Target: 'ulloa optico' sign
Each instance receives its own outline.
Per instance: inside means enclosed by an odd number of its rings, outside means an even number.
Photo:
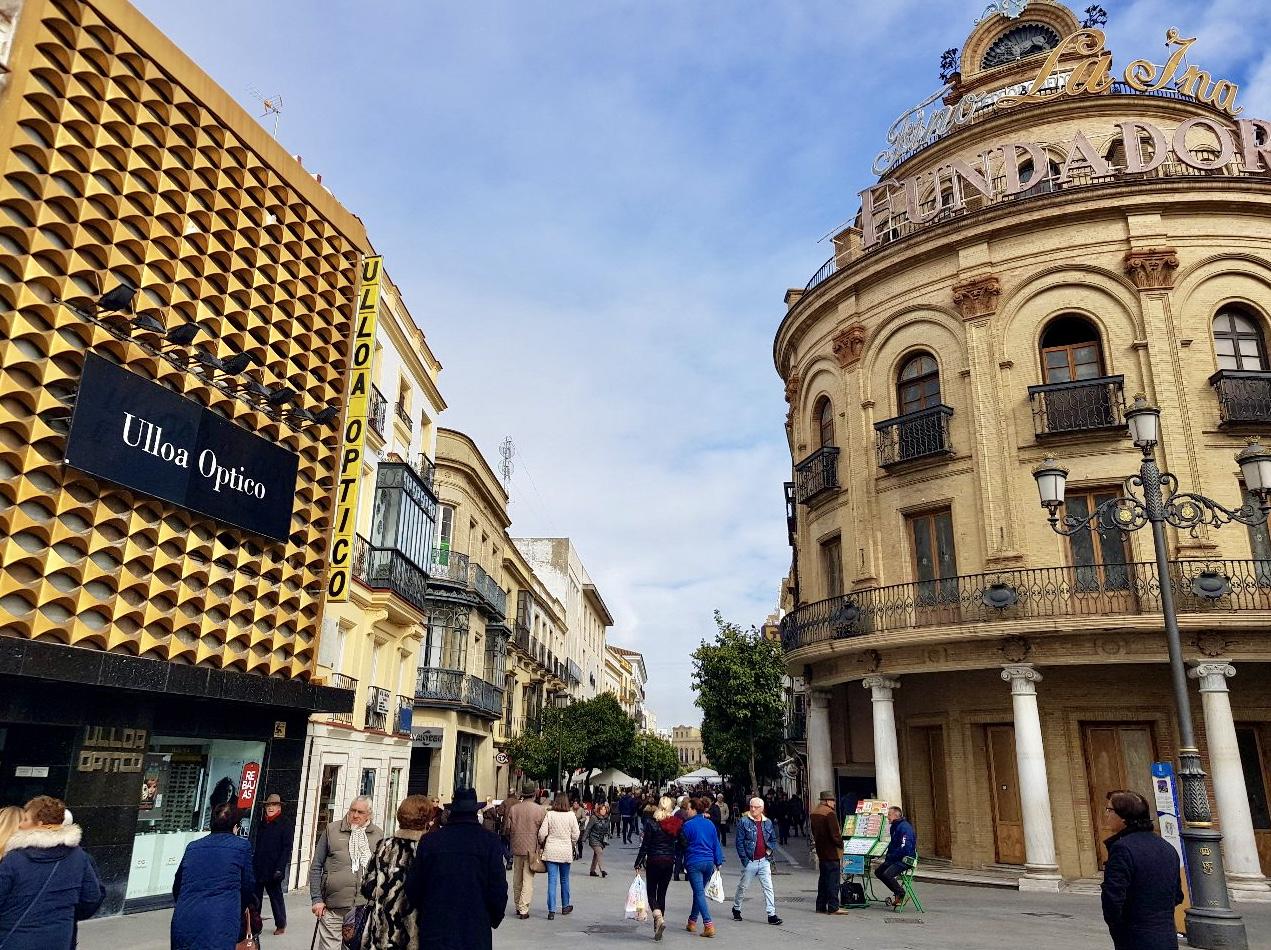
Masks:
[[[92,475],[278,541],[289,537],[298,465],[297,455],[244,429],[203,406],[123,368],[94,353],[87,354],[66,449],[66,463]]]

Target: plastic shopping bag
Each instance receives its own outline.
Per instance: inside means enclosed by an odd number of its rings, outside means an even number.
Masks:
[[[718,868],[714,872],[712,877],[706,886],[705,893],[707,898],[722,904],[726,899],[722,877]]]
[[[626,901],[625,918],[644,922],[647,918],[648,904],[646,884],[643,875],[637,874],[629,889]]]

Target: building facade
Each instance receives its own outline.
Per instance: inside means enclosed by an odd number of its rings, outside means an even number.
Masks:
[[[1141,457],[1126,435],[1121,409],[1130,394],[1145,393],[1161,410],[1161,457],[1184,491],[1201,491],[1236,509],[1245,496],[1234,457],[1249,435],[1271,435],[1271,243],[1267,239],[1271,202],[1267,123],[1234,116],[1235,86],[1181,62],[1192,42],[1170,32],[1165,66],[1118,60],[1062,4],[1033,2],[1014,18],[992,11],[972,29],[940,105],[937,97],[899,120],[875,166],[881,179],[862,193],[860,217],[835,239],[836,253],[804,288],[790,291],[773,352],[787,392],[793,477],[786,494],[793,562],[781,630],[791,675],[806,678],[809,786],[900,801],[915,818],[923,856],[965,867],[1015,866],[1022,886],[1045,888],[1098,875],[1104,858],[1101,816],[1107,790],[1139,788],[1152,800],[1151,763],[1175,761],[1178,743],[1152,543],[1148,533],[1107,530],[1061,538],[1048,526],[1031,470],[1051,454],[1071,469],[1066,514],[1081,517],[1120,492]],[[1270,898],[1264,875],[1271,867],[1271,645],[1262,633],[1271,621],[1271,552],[1266,527],[1168,529],[1171,574],[1188,664],[1204,701],[1193,707],[1236,898]]]
[[[606,651],[612,655],[612,664],[606,667],[610,672],[606,682],[607,690],[614,693],[623,709],[636,723],[637,729],[644,730],[648,728],[646,714],[646,686],[648,675],[643,656],[639,652],[609,644]]]
[[[0,13],[0,125],[6,144],[0,202],[6,223],[0,238],[1,365],[0,474],[5,488],[0,525],[0,800],[10,803],[49,793],[69,802],[106,886],[105,914],[170,902],[172,878],[186,843],[206,832],[212,806],[235,799],[249,821],[258,793],[280,793],[290,813],[298,809],[308,717],[316,711],[348,712],[354,694],[315,681],[323,585],[355,295],[368,243],[362,225],[193,63],[123,0],[8,0]]]
[[[672,726],[670,740],[676,751],[684,771],[689,772],[705,766],[709,766],[709,762],[704,753],[700,727],[682,725]]]

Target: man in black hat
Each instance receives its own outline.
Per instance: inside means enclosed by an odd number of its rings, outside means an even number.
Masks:
[[[284,818],[282,800],[278,794],[271,794],[265,799],[262,818],[257,822],[254,843],[253,870],[256,883],[256,902],[258,908],[263,907],[262,898],[264,893],[268,892],[275,925],[274,934],[279,935],[285,933],[287,919],[284,895],[286,877],[292,849],[295,823]]]
[[[835,797],[832,791],[822,791],[817,806],[812,812],[810,818],[811,833],[819,864],[819,873],[816,912],[839,915],[848,913],[839,905],[839,887],[843,850],[841,827],[835,809]]]
[[[445,826],[421,839],[406,881],[406,898],[421,919],[419,950],[492,950],[492,932],[504,919],[508,893],[502,846],[497,835],[485,830],[478,819],[479,804],[474,789],[464,788],[456,791]]]

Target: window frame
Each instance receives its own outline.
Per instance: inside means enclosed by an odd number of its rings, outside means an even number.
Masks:
[[[920,350],[908,355],[900,365],[896,375],[895,393],[897,402],[897,415],[902,416],[943,405],[940,363],[933,354],[925,350]],[[929,360],[933,368],[908,378],[904,377],[909,368],[923,360]],[[907,408],[905,390],[918,387],[918,405],[914,408]],[[935,386],[934,393],[925,392],[925,385],[934,381]]]
[[[1098,325],[1086,315],[1075,312],[1063,312],[1046,321],[1038,338],[1038,350],[1041,372],[1040,377],[1044,385],[1085,382],[1106,377],[1109,371],[1103,335]],[[1081,322],[1088,327],[1092,335],[1090,339],[1071,343],[1046,346],[1046,338],[1060,322]],[[1098,359],[1096,376],[1079,377],[1076,372],[1077,367],[1088,364],[1076,362],[1074,358],[1078,349],[1093,345]],[[1067,379],[1052,379],[1048,353],[1066,353],[1066,365]]]
[[[1074,574],[1075,594],[1124,593],[1132,592],[1133,552],[1128,535],[1118,529],[1105,530],[1095,522],[1090,529],[1077,532],[1068,537],[1067,557]],[[1081,500],[1084,509],[1070,512],[1081,518],[1088,517],[1097,507],[1121,494],[1117,487],[1104,485],[1078,487],[1068,491],[1065,501],[1065,515],[1069,514],[1068,506],[1077,500]],[[1122,561],[1109,560],[1106,547],[1112,534],[1119,535]],[[1086,562],[1079,557],[1078,546],[1082,541],[1088,542],[1092,560]],[[1120,572],[1108,571],[1108,567],[1119,568]]]
[[[1211,330],[1215,362],[1219,370],[1243,372],[1266,372],[1269,364],[1266,342],[1259,317],[1245,307],[1228,304],[1218,309],[1211,322]],[[1257,352],[1254,357],[1248,357],[1241,353],[1240,342],[1253,340]],[[1218,354],[1218,343],[1220,339],[1232,341],[1232,354]],[[1235,321],[1237,317],[1247,320],[1253,327],[1252,332],[1236,330]],[[1218,321],[1226,317],[1228,329],[1218,330]],[[1245,360],[1255,359],[1259,365],[1255,368],[1244,366]],[[1222,366],[1223,359],[1234,359],[1235,366]]]
[[[818,449],[836,447],[836,438],[833,405],[832,401],[828,395],[823,394],[816,400],[813,416],[815,430],[818,441]],[[829,436],[828,441],[825,437],[828,423]]]

